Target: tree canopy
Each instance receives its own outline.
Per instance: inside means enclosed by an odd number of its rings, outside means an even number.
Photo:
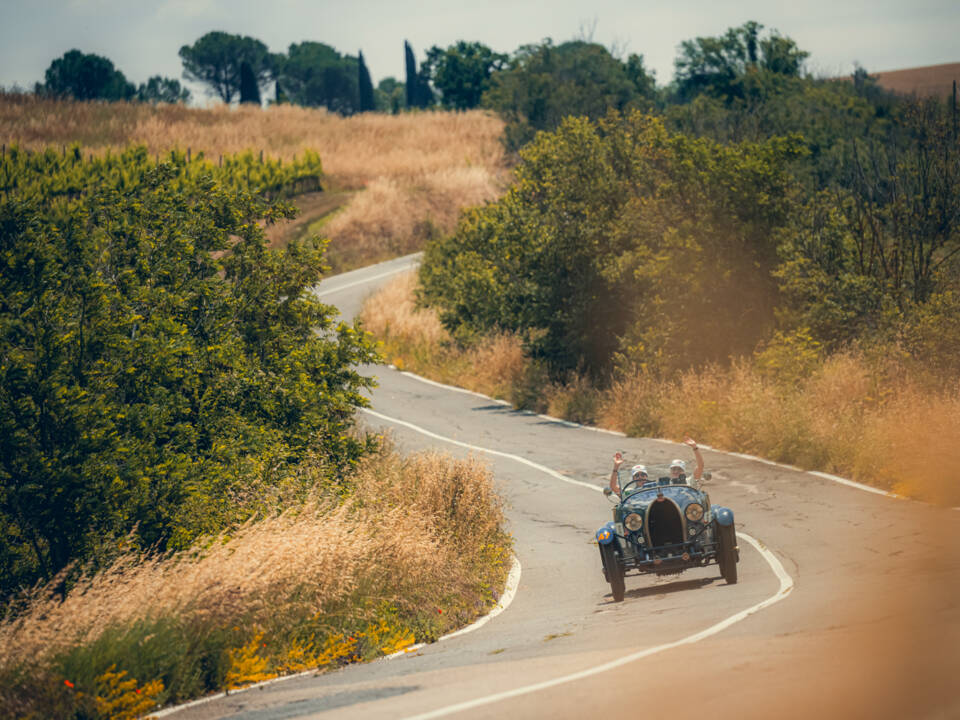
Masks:
[[[142,102],[159,103],[188,103],[191,96],[190,90],[182,86],[178,80],[164,77],[158,75],[150,77],[146,83],[141,84],[137,91],[137,99]]]
[[[69,97],[79,100],[127,100],[133,98],[137,90],[115,66],[109,59],[95,54],[88,54],[74,48],[53,61],[46,71],[44,83],[37,86],[37,91],[44,94],[62,97]]]
[[[239,96],[241,88],[241,67],[244,62],[250,66],[257,85],[264,85],[273,78],[277,59],[269,53],[267,46],[255,38],[214,31],[204,35],[191,45],[183,45],[178,51],[183,63],[185,77],[208,86],[213,93],[221,98],[225,103],[229,103]]]
[[[357,58],[343,55],[328,45],[316,42],[305,42],[297,44],[291,44],[286,55],[279,64],[279,78],[286,96],[292,102],[309,107],[325,106],[329,111],[349,115],[360,109],[359,63]]]
[[[442,106],[449,109],[464,110],[479,106],[483,93],[489,88],[491,75],[505,66],[507,61],[507,55],[493,52],[489,47],[478,42],[461,41],[444,49],[436,45],[428,50],[426,59],[422,66],[422,71],[439,93]]]
[[[799,49],[794,41],[773,31],[764,38],[759,35],[764,26],[751,20],[740,27],[728,29],[724,35],[716,37],[700,37],[682,42],[679,55],[675,61],[677,89],[681,98],[688,99],[702,92],[729,99],[746,97],[756,75],[766,73],[789,77],[798,77],[809,54]]]
[[[641,93],[649,87],[644,78],[638,75],[636,60],[631,74],[626,66],[601,45],[578,40],[555,45],[548,39],[541,44],[524,46],[515,53],[506,69],[492,75],[489,89],[483,97],[483,105],[501,113],[507,121],[506,138],[508,146],[515,149],[529,141],[538,130],[550,130],[556,128],[564,117],[571,115],[584,116],[594,119],[602,117],[611,109],[623,110],[642,97]]]
[[[438,307],[443,323],[461,339],[494,329],[517,331],[526,337],[530,353],[559,377],[578,368],[598,375],[610,370],[618,352],[630,362],[667,371],[723,358],[757,342],[772,325],[776,285],[770,273],[778,261],[772,235],[786,221],[790,184],[785,161],[804,150],[796,138],[728,146],[668,133],[660,120],[636,111],[626,117],[613,113],[595,123],[585,118],[566,118],[555,132],[539,134],[521,153],[516,182],[501,200],[466,213],[455,235],[433,241],[428,247],[421,272],[425,301]]]

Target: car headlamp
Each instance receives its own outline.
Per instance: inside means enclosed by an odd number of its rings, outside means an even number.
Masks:
[[[690,503],[685,510],[685,515],[688,521],[694,522],[698,522],[702,520],[704,513],[704,507],[698,503]]]
[[[624,520],[624,524],[628,530],[635,532],[641,529],[643,522],[641,515],[637,513],[629,513]]]

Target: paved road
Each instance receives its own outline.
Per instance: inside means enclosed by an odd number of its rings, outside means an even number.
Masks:
[[[869,493],[801,472],[705,450],[712,501],[734,508],[739,530],[762,542],[775,558],[772,565],[755,546],[741,540],[740,582],[727,586],[714,566],[671,577],[628,577],[626,601],[614,604],[602,575],[592,532],[610,517],[610,503],[593,488],[567,482],[506,455],[518,457],[599,489],[606,481],[614,451],[652,464],[690,454],[687,448],[655,440],[627,439],[521,413],[473,394],[452,391],[385,368],[375,368],[380,384],[371,397],[377,414],[409,423],[404,426],[367,413],[369,426],[390,428],[404,449],[439,447],[461,456],[472,451],[423,434],[409,425],[463,443],[500,452],[489,460],[505,499],[522,575],[516,598],[506,611],[475,632],[426,647],[411,655],[320,675],[300,677],[189,708],[172,716],[179,719],[394,718],[455,716],[459,718],[587,717],[756,718],[960,718],[957,676],[960,666],[960,512]],[[325,280],[319,291],[350,317],[371,289],[411,261],[404,259]],[[706,638],[629,661],[634,654],[687,639],[766,601],[770,604]],[[780,563],[794,586],[788,595],[774,603],[785,582],[774,571]]]

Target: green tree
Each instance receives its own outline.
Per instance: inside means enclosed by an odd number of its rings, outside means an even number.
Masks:
[[[342,55],[331,46],[315,42],[305,42],[291,45],[280,67],[279,78],[289,99],[297,104],[309,107],[325,107],[332,112],[348,115],[358,111],[360,105],[359,94],[359,63],[357,58]]]
[[[204,35],[192,45],[184,45],[178,51],[183,63],[184,75],[187,79],[205,84],[226,103],[230,103],[241,93],[241,66],[245,62],[250,66],[258,87],[267,83],[274,77],[274,70],[277,60],[262,42],[254,38],[215,31]]]
[[[94,184],[70,200],[30,200],[13,191],[0,198],[0,357],[0,530],[4,531],[0,594],[51,576],[71,562],[96,558],[127,536],[141,548],[183,548],[197,537],[243,521],[280,483],[295,482],[297,463],[319,452],[334,481],[365,448],[349,435],[355,408],[366,403],[361,393],[371,382],[357,373],[356,365],[374,360],[372,346],[356,328],[335,322],[336,310],[319,302],[310,291],[324,269],[320,242],[295,243],[282,252],[267,249],[261,225],[293,214],[291,207],[218,185],[208,176],[185,182],[177,165],[164,163],[117,191],[115,179]],[[147,154],[141,148],[131,160],[142,166]],[[241,494],[253,499],[253,505],[235,501]]]
[[[700,37],[682,42],[679,57],[674,61],[678,95],[683,100],[688,100],[702,92],[726,99],[743,98],[750,94],[757,73],[795,77],[799,76],[808,53],[799,49],[793,40],[773,32],[765,38],[760,38],[761,24],[751,21],[739,27],[728,29],[724,35],[717,37]]]
[[[445,49],[435,46],[429,49],[421,70],[440,94],[441,105],[447,109],[465,110],[479,106],[483,93],[489,88],[491,75],[504,67],[507,61],[507,56],[493,51],[488,47],[478,42],[467,42],[461,40]]]
[[[803,150],[797,138],[730,146],[668,133],[660,120],[635,111],[626,118],[614,113],[596,123],[584,118],[567,118],[554,133],[541,133],[521,151],[516,183],[501,200],[465,214],[455,234],[429,243],[420,273],[425,302],[438,307],[443,323],[462,341],[495,328],[524,333],[530,355],[545,362],[556,378],[576,369],[603,377],[620,352],[620,362],[646,366],[668,372],[750,351],[772,326],[776,285],[770,273],[777,264],[775,233],[785,224],[792,201],[786,161]]]
[[[244,61],[240,67],[240,85],[239,102],[243,104],[247,103],[260,105],[261,101],[259,89],[253,70],[248,62]]]
[[[191,96],[190,90],[182,86],[178,80],[167,78],[158,75],[150,77],[146,83],[141,84],[137,91],[137,99],[142,102],[157,103],[188,103]]]
[[[555,46],[548,40],[541,44],[525,46],[519,49],[511,59],[509,67],[493,75],[490,88],[484,96],[483,105],[499,112],[507,122],[506,139],[508,147],[515,149],[529,141],[537,131],[555,129],[563,118],[571,115],[584,116],[594,119],[602,117],[611,109],[623,110],[638,98],[637,88],[626,67],[601,45],[580,41],[571,41]]]
[[[397,114],[406,107],[406,89],[404,84],[392,77],[388,77],[381,80],[375,91],[375,95],[377,110],[394,114]]]
[[[426,108],[433,104],[434,98],[429,82],[422,69],[418,72],[414,53],[409,43],[404,40],[406,83],[406,103],[408,108]]]
[[[129,100],[135,95],[136,89],[114,65],[109,59],[93,54],[89,54],[73,49],[53,61],[46,71],[44,83],[37,86],[37,93],[62,97],[71,97],[78,100]]]
[[[626,74],[633,84],[638,95],[649,100],[654,99],[656,92],[656,86],[655,71],[649,70],[645,67],[643,55],[631,54],[628,58],[626,64]]]
[[[367,112],[376,110],[376,105],[374,95],[374,90],[370,75],[361,50],[358,54],[358,89],[359,101],[358,108],[359,112]]]
[[[810,327],[818,339],[833,347],[856,338],[896,333],[904,319],[923,315],[926,326],[934,326],[925,305],[950,307],[960,286],[960,177],[960,155],[951,113],[942,101],[931,99],[907,104],[901,111],[900,121],[890,126],[884,142],[860,142],[850,147],[845,161],[846,178],[837,177],[839,187],[812,197],[790,225],[782,244],[783,263],[777,271],[784,297],[781,315],[789,327]]]

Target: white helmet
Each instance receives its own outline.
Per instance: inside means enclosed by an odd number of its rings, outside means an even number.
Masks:
[[[631,472],[631,479],[636,480],[638,476],[642,474],[646,478],[648,475],[647,469],[645,465],[638,464],[632,467]]]
[[[671,469],[675,468],[679,468],[681,473],[685,473],[686,469],[685,461],[678,459],[674,459],[670,464]]]

